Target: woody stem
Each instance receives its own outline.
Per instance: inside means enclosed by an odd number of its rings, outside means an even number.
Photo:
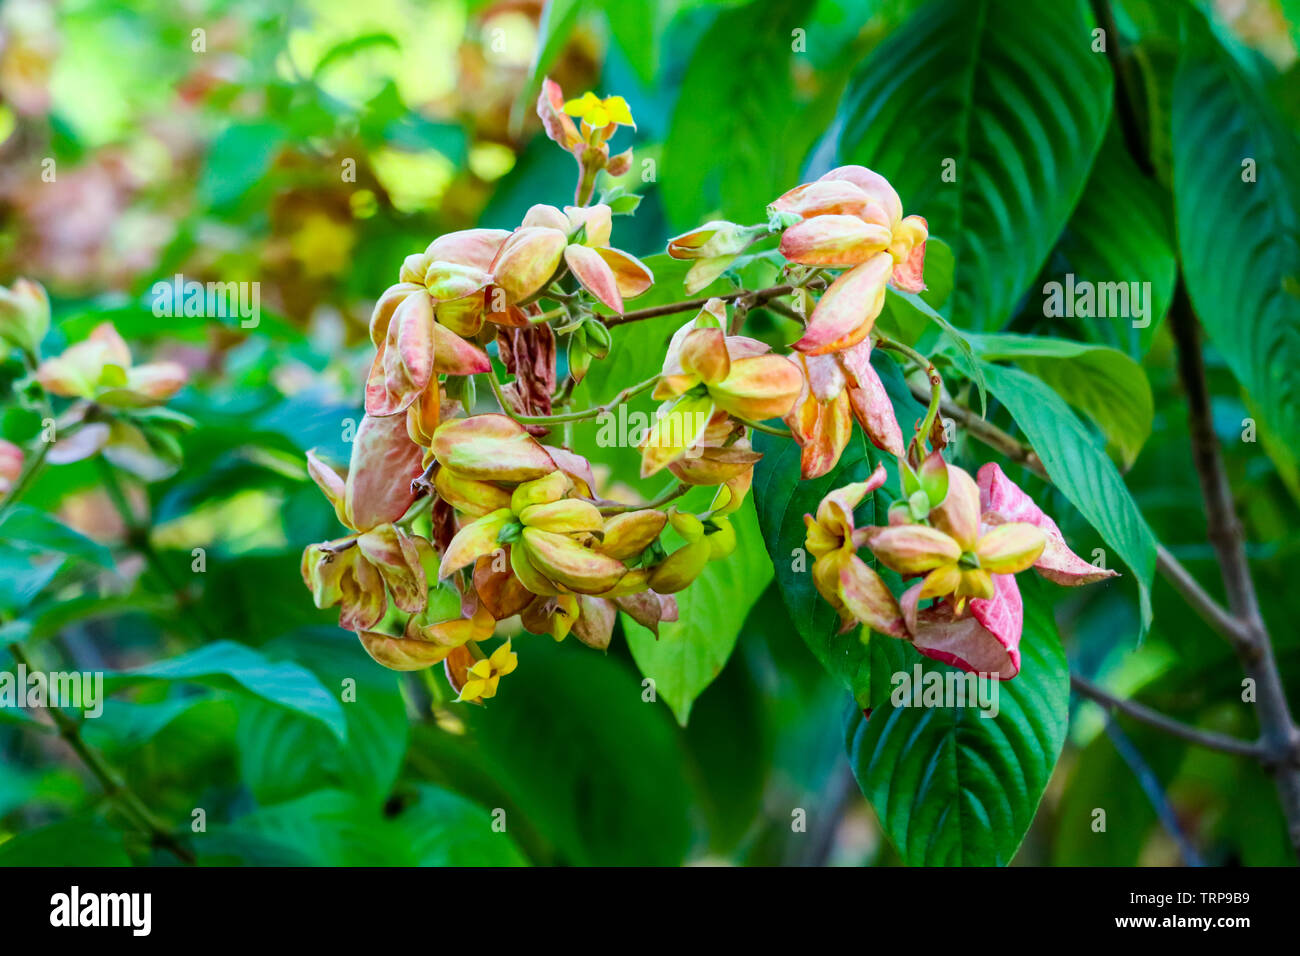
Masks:
[[[774,426],[767,425],[761,422],[741,417],[733,414],[731,417],[742,424],[756,430],[780,437],[791,437],[791,432],[786,429]]]
[[[617,503],[600,500],[595,502],[602,515],[612,515],[635,511],[659,508],[687,493],[692,486],[683,482],[678,482],[655,498],[643,505]]]
[[[875,333],[874,338],[877,346],[904,355],[925,372],[930,384],[930,392],[926,414],[917,429],[917,433],[912,440],[916,443],[918,452],[924,453],[926,442],[941,407],[943,386],[943,379],[931,361],[916,350],[902,343]]]

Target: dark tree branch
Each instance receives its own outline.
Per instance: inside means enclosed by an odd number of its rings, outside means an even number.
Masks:
[[[1139,703],[1118,698],[1081,676],[1071,674],[1071,687],[1081,695],[1103,706],[1109,712],[1118,712],[1176,737],[1209,749],[1235,755],[1263,759],[1266,755],[1265,749],[1259,743],[1193,727]]]

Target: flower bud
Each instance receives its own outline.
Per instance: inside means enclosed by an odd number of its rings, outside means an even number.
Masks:
[[[37,353],[41,342],[50,327],[50,307],[46,292],[41,284],[25,278],[19,278],[8,288],[0,287],[0,340],[33,355]]]
[[[612,336],[608,328],[598,319],[592,318],[583,323],[582,330],[585,335],[588,350],[596,359],[604,359],[608,354],[612,346]]]
[[[651,589],[662,594],[670,594],[682,590],[693,582],[704,569],[711,557],[712,547],[707,539],[701,537],[676,550],[650,572],[649,582]]]

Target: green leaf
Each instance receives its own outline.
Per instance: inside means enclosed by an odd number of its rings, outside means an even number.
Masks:
[[[922,674],[965,676],[954,668],[924,658],[905,642],[875,635],[870,643],[878,690],[869,719],[855,706],[846,720],[846,743],[853,772],[892,842],[909,865],[1006,865],[1012,860],[1032,820],[1061,750],[1068,725],[1069,670],[1049,606],[1037,596],[1042,584],[1021,576],[1026,618],[1021,642],[1022,668],[1016,679],[985,685],[996,697],[996,716],[984,716],[993,709],[946,699],[945,706],[896,706],[894,698],[911,703],[897,674],[914,681],[917,667]]]
[[[0,521],[0,546],[19,548],[26,551],[57,552],[108,570],[116,568],[111,553],[107,548],[63,524],[52,516],[38,509],[20,504],[9,510]]]
[[[219,207],[234,203],[264,179],[273,158],[282,143],[284,135],[281,128],[271,123],[232,124],[218,135],[209,148],[205,164],[199,180],[199,193],[205,203]]]
[[[249,848],[257,851],[261,865],[285,865],[296,859],[299,865],[328,866],[385,866],[410,864],[409,835],[381,816],[377,809],[363,804],[355,795],[335,790],[320,790],[293,801],[258,810],[240,818],[228,826],[215,828],[209,836],[198,841],[200,860],[205,864],[229,862],[228,857],[240,858]]]
[[[1177,268],[1168,193],[1140,171],[1128,152],[1114,120],[1095,163],[1085,191],[1088,201],[1078,204],[1052,258],[1050,281],[1061,282],[1062,306],[1069,302],[1067,275],[1073,275],[1076,289],[1081,281],[1091,283],[1097,299],[1093,316],[1079,316],[1077,308],[1069,311],[1081,333],[1090,338],[1099,338],[1138,359],[1148,351],[1172,301]],[[1133,283],[1144,283],[1137,288],[1147,315],[1138,316],[1133,305],[1119,314],[1097,315],[1102,299],[1109,303],[1109,293],[1102,283],[1129,283],[1129,303],[1133,303]],[[1052,291],[1045,281],[1043,289],[1031,292],[1026,312],[1052,318],[1048,297]]]
[[[533,101],[540,90],[542,81],[565,47],[586,4],[585,0],[547,0],[537,30],[537,42],[528,82],[523,87],[514,105],[513,114],[521,119],[525,109],[531,111]],[[565,91],[566,97],[575,98],[584,91]]]
[[[309,717],[323,724],[341,742],[347,741],[347,727],[342,707],[336,695],[327,690],[310,670],[291,662],[273,662],[257,651],[224,639],[176,657],[107,676],[106,687],[115,687],[153,679],[190,682],[247,693]]]
[[[29,607],[37,596],[55,577],[66,564],[66,558],[58,554],[39,555],[14,549],[0,552],[0,610],[20,612]]]
[[[1101,429],[1123,468],[1130,468],[1151,433],[1154,411],[1151,389],[1142,367],[1127,355],[1113,348],[1047,337],[1006,334],[970,335],[971,346],[981,358],[988,361],[1010,360],[1026,372],[1042,380],[1070,404],[1086,415]]]
[[[1261,84],[1211,38],[1201,18],[1188,16],[1190,40],[1185,46],[1176,76],[1173,102],[1174,190],[1177,231],[1188,291],[1203,329],[1281,440],[1292,447],[1300,443],[1300,378],[1294,372],[1300,364],[1300,142],[1271,109]]]
[[[798,112],[791,75],[792,50],[791,31],[800,23],[801,9],[780,0],[764,0],[722,12],[699,40],[685,74],[664,147],[661,187],[668,218],[675,228],[686,229],[715,212],[740,222],[762,222],[766,205],[797,183],[798,168],[818,126],[814,123],[791,120]]]
[[[0,844],[0,867],[47,867],[66,866],[89,867],[124,867],[132,864],[124,848],[122,833],[113,829],[104,821],[91,817],[79,817],[39,827],[19,833]]]
[[[710,850],[717,853],[729,853],[741,843],[762,807],[767,779],[771,768],[770,737],[765,711],[766,696],[745,653],[749,642],[773,625],[773,609],[778,627],[787,622],[777,594],[768,592],[747,614],[744,625],[747,646],[734,653],[719,676],[691,710],[691,722],[682,735],[698,800],[706,819]],[[791,628],[781,627],[777,638],[791,643]],[[811,665],[799,647],[795,650]]]
[[[655,681],[656,693],[667,702],[681,726],[687,725],[693,702],[723,669],[739,637],[746,613],[761,595],[773,576],[753,508],[747,505],[730,517],[737,537],[736,551],[725,559],[710,562],[692,585],[677,594],[679,621],[660,625],[658,637],[623,613],[622,619],[630,650],[643,675]]]
[[[204,694],[192,694],[187,696],[177,696],[155,703],[141,703],[111,699],[103,701],[103,711],[98,718],[82,722],[83,735],[92,746],[123,752],[144,744],[160,733],[174,720],[210,698]]]
[[[253,812],[224,827],[217,827],[196,842],[203,865],[235,864],[337,866],[516,866],[528,864],[507,833],[494,831],[491,813],[458,795],[430,785],[419,786],[415,801],[394,818],[388,818],[353,794],[335,790],[318,790],[293,801]]]
[[[528,862],[507,832],[502,832],[493,826],[494,818],[488,811],[459,795],[432,785],[420,785],[417,801],[401,813],[396,822],[409,835],[411,852],[418,866],[526,866]]]
[[[658,73],[660,62],[660,48],[666,19],[673,12],[663,0],[602,0],[602,5],[612,34],[640,81],[648,85],[652,84]]]
[[[1133,572],[1139,589],[1141,631],[1145,635],[1152,618],[1150,591],[1156,560],[1156,541],[1115,466],[1063,400],[1050,387],[1023,371],[989,364],[983,369],[991,391],[1004,404],[1041,460],[1051,480]]]
[[[266,649],[309,667],[325,686],[350,695],[340,703],[347,726],[345,745],[318,722],[302,714],[252,698],[241,700],[237,739],[241,776],[261,804],[275,803],[329,786],[353,792],[374,805],[383,801],[392,789],[406,751],[409,734],[409,721],[396,674],[374,663],[350,634],[336,629],[309,630],[274,643]]]
[[[1104,134],[1111,105],[1112,75],[1104,57],[1090,50],[1092,22],[1083,0],[1027,5],[1017,0],[939,0],[920,11],[874,51],[851,81],[840,108],[839,162],[864,164],[889,178],[904,201],[905,211],[927,217],[931,232],[950,242],[957,262],[951,314],[977,329],[997,328],[1004,322],[1045,261],[1080,196]]]
[[[858,627],[839,634],[839,616],[816,590],[811,573],[812,557],[806,553],[804,514],[814,514],[822,498],[833,489],[868,478],[880,457],[856,428],[836,467],[820,478],[805,481],[800,479],[800,450],[792,440],[756,433],[753,446],[765,456],[756,465],[752,492],[763,537],[784,602],[799,633],[823,667],[864,706],[868,706],[869,654]],[[877,522],[875,494],[863,501],[855,514],[859,527]],[[879,515],[883,524],[883,507]]]

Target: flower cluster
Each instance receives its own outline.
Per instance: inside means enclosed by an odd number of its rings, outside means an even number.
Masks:
[[[965,669],[1008,680],[1019,672],[1023,606],[1015,575],[1032,567],[1044,577],[1064,586],[1079,586],[1116,574],[1089,564],[1070,550],[1055,523],[992,462],[982,467],[974,480],[964,469],[945,463],[939,451],[932,451],[916,471],[903,461],[903,489],[910,494],[889,509],[887,526],[854,527],[853,511],[867,495],[884,485],[886,472],[880,465],[868,480],[835,490],[823,498],[816,515],[805,515],[807,548],[814,557],[813,578],[821,595],[838,610],[845,628],[861,623],[880,633],[910,641],[922,654]],[[915,581],[897,600],[884,582],[855,552],[865,545],[881,565]]]
[[[755,244],[778,238],[787,283],[764,291],[769,296],[820,294],[788,355],[740,331],[750,309],[766,301],[744,290],[680,307],[695,314],[672,335],[657,374],[620,392],[607,407],[573,410],[574,388],[613,345],[609,325],[672,312],[671,308],[628,314],[626,303],[650,289],[656,279],[643,262],[612,244],[615,208],[592,200],[599,175],[627,171],[632,151],[610,157],[609,140],[620,127],[636,128],[625,100],[588,93],[570,101],[547,79],[536,106],[548,136],[576,158],[579,173],[574,206],[533,205],[514,230],[472,229],[441,236],[405,261],[375,306],[369,331],[375,351],[365,386],[365,414],[346,471],[309,455],[309,470],[349,533],[305,549],[301,572],[319,607],[335,607],[374,659],[392,669],[413,670],[441,663],[461,701],[490,699],[518,661],[511,639],[487,651],[500,623],[516,618],[525,630],[606,648],[620,611],[653,631],[679,614],[674,596],[737,546],[730,517],[745,503],[760,456],[751,443],[753,429],[785,434],[799,445],[802,478],[827,475],[845,453],[855,422],[877,447],[898,460],[904,493],[883,527],[856,527],[854,509],[886,481],[883,465],[866,480],[832,491],[806,520],[815,584],[848,628],[860,622],[945,661],[1009,678],[1017,672],[1021,609],[1014,575],[1032,566],[1059,583],[1082,583],[1104,575],[1069,551],[1054,524],[992,465],[974,479],[926,447],[938,400],[908,446],[872,360],[873,346],[903,351],[940,382],[928,361],[873,331],[889,285],[906,292],[922,291],[927,224],[920,216],[904,216],[901,200],[885,178],[860,166],[841,167],[774,200],[765,223],[746,225],[717,220],[668,241],[668,255],[692,263],[684,285],[688,295],[714,282]],[[643,505],[605,499],[590,463],[569,448],[569,428],[645,391],[661,404],[638,446],[643,479],[668,471],[676,486]],[[899,599],[858,551],[866,547],[883,566],[915,581]],[[716,489],[705,511],[686,511],[677,500],[699,485]],[[481,411],[475,380],[488,384],[497,407]],[[495,359],[514,380],[500,382]]]

